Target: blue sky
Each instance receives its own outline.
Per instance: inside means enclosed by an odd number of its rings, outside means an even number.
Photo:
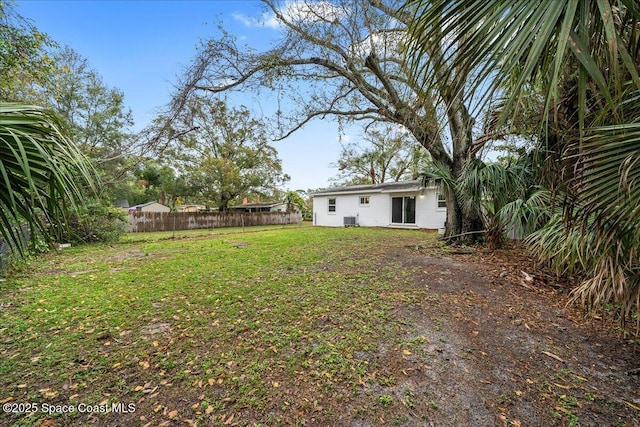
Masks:
[[[133,112],[136,129],[144,127],[169,100],[173,83],[194,56],[198,42],[215,34],[219,22],[228,31],[253,47],[266,49],[278,36],[278,30],[268,25],[255,25],[265,16],[261,2],[245,0],[182,1],[122,0],[103,1],[18,0],[16,9],[24,17],[31,20],[35,26],[61,45],[68,45],[89,61],[91,67],[99,72],[107,85],[124,91],[126,103]],[[283,162],[284,171],[293,179],[285,186],[290,189],[312,189],[329,186],[328,179],[336,175],[337,169],[329,167],[329,163],[337,161],[340,150],[337,125],[330,121],[318,121],[309,124],[286,140],[274,143]],[[257,102],[270,101],[253,99]]]

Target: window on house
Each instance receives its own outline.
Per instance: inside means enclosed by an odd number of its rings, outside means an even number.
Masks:
[[[360,196],[360,205],[363,205],[368,206],[370,203],[370,196]]]
[[[446,208],[446,200],[444,192],[438,191],[437,196],[437,207],[440,208]]]
[[[329,198],[328,201],[328,212],[336,212],[336,198]]]

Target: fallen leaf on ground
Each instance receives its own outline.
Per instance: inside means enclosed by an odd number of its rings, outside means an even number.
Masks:
[[[626,404],[630,407],[638,411],[640,411],[640,406],[638,406],[629,402],[625,401],[623,402]]]
[[[564,362],[564,360],[558,356],[552,353],[546,351],[542,351],[542,353],[552,358],[561,362]]]

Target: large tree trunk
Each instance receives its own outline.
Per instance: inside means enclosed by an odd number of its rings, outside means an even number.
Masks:
[[[219,203],[218,208],[218,209],[220,212],[224,212],[228,211],[228,206],[231,199],[227,197],[223,196],[222,195]]]
[[[445,237],[450,238],[454,238],[462,233],[463,215],[462,209],[456,198],[456,194],[450,190],[446,190],[445,195],[447,212],[445,226]]]
[[[449,167],[451,177],[455,182],[461,177],[467,164],[474,158],[472,129],[474,120],[465,104],[463,88],[455,85],[451,75],[446,73],[440,68],[436,68],[435,73],[439,94],[446,107],[446,112],[452,145],[452,154],[445,153],[441,141],[438,145],[443,148],[437,151],[429,150],[434,159],[446,163]],[[447,219],[445,227],[445,235],[450,243],[473,243],[479,240],[483,226],[481,219],[476,215],[465,211],[462,207],[455,188],[450,188],[445,192],[447,209]],[[445,63],[442,47],[438,45],[432,48],[430,54],[436,63]],[[453,70],[455,75],[461,70]]]
[[[454,189],[446,189],[445,194],[447,211],[447,215],[445,225],[445,237],[450,244],[458,244],[456,243],[468,244],[477,243],[482,237],[483,224],[481,219],[476,215],[465,212]],[[462,172],[462,169],[456,170],[455,167],[452,171],[455,178],[458,178]]]
[[[468,244],[476,243],[481,240],[483,227],[481,219],[475,215],[470,215],[465,212],[454,194],[446,196],[447,214],[445,225],[445,237],[448,243],[453,244],[459,243]]]

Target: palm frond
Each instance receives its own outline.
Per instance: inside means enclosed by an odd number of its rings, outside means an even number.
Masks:
[[[64,124],[50,111],[34,106],[11,103],[0,103],[0,232],[9,245],[21,255],[25,249],[22,227],[26,225],[30,228],[32,239],[39,235],[45,238],[55,237],[55,232],[65,225],[64,219],[70,203],[81,199],[80,183],[84,183],[93,188],[93,173],[87,161],[70,139],[66,136]]]
[[[497,214],[504,225],[506,229],[510,230],[516,238],[522,239],[539,230],[548,222],[552,215],[552,197],[551,192],[543,188],[536,188],[531,193],[507,203],[500,210]]]
[[[447,73],[457,90],[476,100],[477,109],[485,109],[498,93],[506,95],[499,119],[502,124],[518,114],[532,84],[538,84],[544,99],[543,119],[540,125],[558,120],[558,109],[575,107],[565,103],[563,83],[569,75],[576,88],[577,115],[581,130],[589,124],[585,114],[595,93],[601,101],[599,108],[605,108],[611,116],[617,116],[617,100],[623,88],[620,82],[630,81],[636,88],[640,88],[637,63],[638,41],[637,33],[640,25],[640,7],[635,0],[518,0],[514,1],[494,0],[409,0],[405,8],[414,13],[414,20],[409,29],[411,37],[407,44],[408,60],[407,66],[413,78],[424,82],[425,87],[434,87],[436,71]],[[436,57],[424,62],[436,46],[444,44],[447,55],[437,62]],[[463,82],[456,76],[475,76]]]
[[[456,178],[452,175],[449,166],[441,162],[433,160],[427,163],[419,172],[419,178],[421,181],[423,186],[432,185],[439,185],[444,190],[449,190],[454,191],[456,184]]]

